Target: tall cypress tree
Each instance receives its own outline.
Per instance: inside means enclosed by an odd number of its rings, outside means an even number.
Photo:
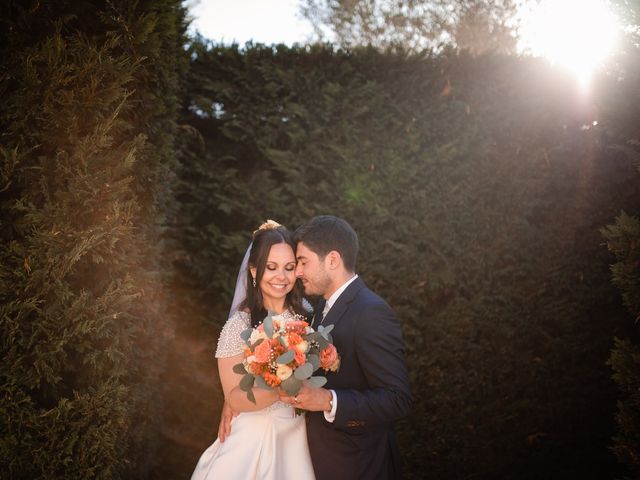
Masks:
[[[602,229],[608,249],[615,257],[615,261],[611,266],[612,281],[621,292],[623,302],[634,324],[631,334],[616,339],[609,361],[619,393],[616,417],[617,429],[614,435],[612,449],[621,464],[625,465],[632,478],[640,478],[640,331],[638,327],[640,316],[640,250],[640,204],[636,201],[625,206],[625,210],[618,215],[613,223]],[[611,139],[611,149],[621,161],[640,167],[640,35],[638,28],[640,20],[640,6],[637,2],[613,1],[618,7],[618,16],[633,28],[627,30],[627,35],[622,43],[619,54],[613,58],[609,66],[610,76],[616,78],[613,89],[609,82],[601,86],[605,100],[603,111],[603,125]],[[638,176],[631,180],[637,188]]]
[[[0,108],[1,139],[0,202],[2,228],[0,234],[0,326],[3,362],[0,368],[0,461],[3,478],[129,478],[146,470],[153,445],[148,443],[158,395],[158,370],[171,327],[163,309],[166,279],[162,277],[160,227],[163,222],[157,207],[166,193],[157,186],[166,184],[171,165],[177,87],[181,70],[184,13],[178,1],[157,2],[93,1],[75,2],[4,2],[1,12],[3,68],[0,87],[4,99]]]

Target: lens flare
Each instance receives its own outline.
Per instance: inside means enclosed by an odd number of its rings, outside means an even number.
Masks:
[[[608,8],[605,2],[600,0],[543,0],[527,14],[523,14],[522,25],[520,29],[521,48],[532,55],[546,57],[554,64],[564,67],[574,72],[580,84],[584,86],[588,85],[593,72],[602,61],[614,48],[618,37],[619,25],[617,18]]]

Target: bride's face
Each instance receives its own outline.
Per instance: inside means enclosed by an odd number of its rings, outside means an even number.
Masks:
[[[262,291],[265,307],[275,306],[281,304],[284,298],[294,287],[296,279],[295,275],[296,261],[292,247],[285,243],[279,243],[272,246],[269,252],[263,275],[260,281],[259,286]]]

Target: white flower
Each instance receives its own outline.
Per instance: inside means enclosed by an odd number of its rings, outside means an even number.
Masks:
[[[300,353],[306,353],[309,347],[309,343],[305,340],[304,340],[293,347]]]
[[[277,370],[276,373],[277,377],[282,381],[286,380],[288,378],[292,375],[293,371],[292,368],[285,364],[278,364]]]
[[[246,358],[246,365],[250,365],[251,363],[255,362],[256,358],[255,355],[251,355],[247,357]]]
[[[249,340],[252,345],[260,339],[267,339],[267,336],[265,332],[258,331],[258,329],[254,329],[252,332]]]

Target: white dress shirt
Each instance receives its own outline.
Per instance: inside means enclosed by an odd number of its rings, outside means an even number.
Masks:
[[[325,306],[323,310],[323,315],[320,324],[322,324],[328,312],[335,303],[339,297],[345,290],[359,275],[356,274],[348,280],[337,289],[327,300]],[[330,391],[332,395],[332,407],[329,412],[323,411],[325,419],[332,424],[334,422],[337,409],[337,396],[335,391],[332,388]]]

